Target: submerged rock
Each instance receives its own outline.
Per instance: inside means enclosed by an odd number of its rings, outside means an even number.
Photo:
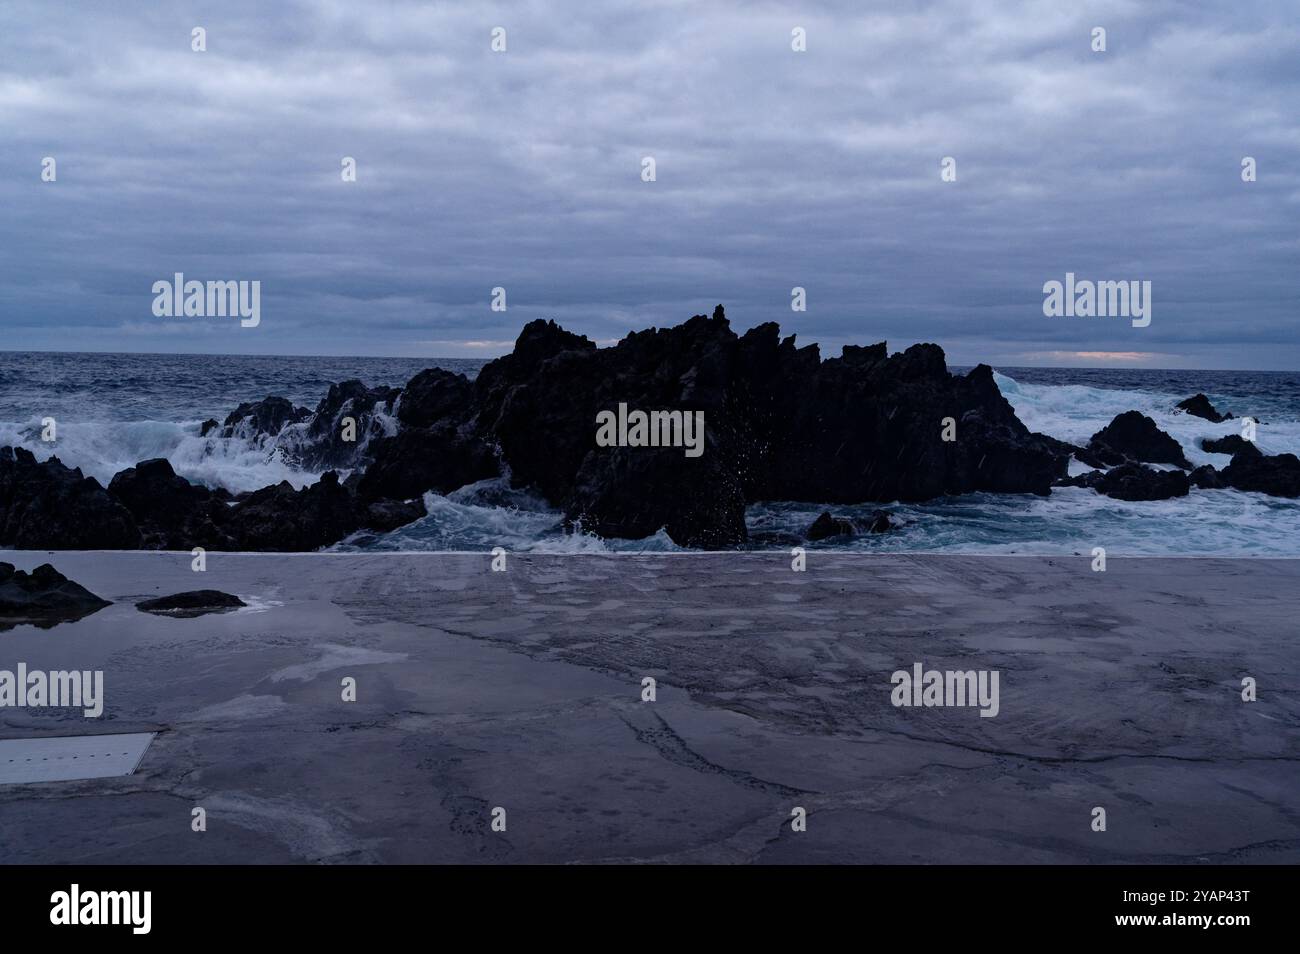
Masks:
[[[226,612],[248,605],[236,596],[216,590],[206,589],[174,594],[142,601],[137,604],[137,609],[157,615],[165,615],[183,618],[191,618],[211,613]]]
[[[878,510],[873,512],[869,520],[861,523],[845,517],[834,516],[828,511],[824,511],[809,528],[806,535],[808,540],[817,541],[837,536],[854,536],[862,532],[875,534],[888,532],[894,526],[887,511]]]
[[[1093,485],[1097,492],[1113,498],[1129,501],[1149,501],[1166,499],[1188,495],[1190,487],[1187,475],[1181,471],[1159,471],[1134,463],[1129,463],[1111,469],[1101,476]]]
[[[1229,435],[1216,439],[1202,439],[1201,448],[1207,452],[1233,455],[1244,453],[1254,457],[1263,454],[1254,443],[1238,435]]]
[[[1193,470],[1188,476],[1189,482],[1192,486],[1204,489],[1223,489],[1226,485],[1216,468],[1212,465],[1204,465]]]
[[[8,629],[23,623],[30,623],[47,628],[60,622],[77,620],[109,605],[111,601],[104,600],[60,573],[50,564],[42,564],[29,573],[16,569],[12,563],[0,562],[0,629]]]
[[[826,510],[817,518],[809,528],[806,535],[810,541],[817,541],[836,536],[852,536],[856,534],[857,529],[853,522],[847,518],[834,516]]]
[[[868,533],[882,533],[887,532],[896,527],[887,511],[879,510],[873,512],[869,523],[867,523],[866,528]]]
[[[1178,409],[1190,414],[1217,423],[1234,418],[1231,413],[1221,414],[1215,409],[1204,393],[1199,393],[1175,405]]]
[[[1292,498],[1300,497],[1300,460],[1293,454],[1270,455],[1237,453],[1227,467],[1220,471],[1220,475],[1225,484],[1239,490],[1259,492],[1275,496]]]
[[[361,523],[364,529],[385,533],[426,516],[426,509],[422,501],[415,500],[403,501],[385,499],[374,502],[365,507]]]
[[[1095,467],[1120,465],[1129,462],[1166,463],[1189,469],[1191,465],[1177,440],[1161,430],[1152,419],[1134,409],[1118,415],[1104,428],[1093,435],[1087,447],[1076,454],[1081,461]]]

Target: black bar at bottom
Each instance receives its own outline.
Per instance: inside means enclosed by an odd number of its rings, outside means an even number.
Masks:
[[[1185,939],[1194,934],[1229,942],[1262,930],[1274,933],[1294,923],[1295,872],[1283,866],[727,868],[642,867],[617,872],[583,867],[530,868],[350,867],[0,867],[0,921],[7,942],[29,935],[78,933],[80,940],[157,938],[169,941],[273,940],[335,942],[436,929],[443,943],[453,943],[448,931],[482,932],[485,939],[514,930],[546,932],[562,923],[568,939],[615,929],[626,939],[686,931],[737,936],[844,927],[860,936],[969,939],[990,929],[1053,931],[1056,938],[1136,935]]]

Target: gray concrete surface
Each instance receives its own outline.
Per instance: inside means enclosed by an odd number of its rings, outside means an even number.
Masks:
[[[106,713],[96,721],[66,710],[0,708],[0,739],[134,730],[160,733],[132,777],[0,786],[0,862],[653,862],[1123,863],[1300,861],[1300,561],[1111,559],[1107,573],[1091,573],[1088,558],[811,555],[807,573],[794,573],[781,553],[602,556],[510,556],[507,573],[490,573],[487,555],[209,555],[206,574],[191,573],[188,553],[0,553],[24,569],[45,561],[116,604],[75,624],[0,632],[0,667],[104,669]],[[889,674],[917,662],[939,669],[998,669],[1000,715],[981,719],[976,708],[894,708]],[[133,601],[197,587],[224,589],[250,602],[250,609],[193,619],[163,619],[136,611]],[[658,680],[658,701],[640,701],[642,677]],[[1258,680],[1258,702],[1241,701],[1241,678]],[[807,808],[807,832],[790,830],[792,807]],[[191,832],[192,807],[206,808],[208,831]],[[358,701],[342,702],[340,681],[356,678]],[[489,829],[494,806],[506,808],[506,832]],[[1107,809],[1107,831],[1091,830],[1093,806]]]

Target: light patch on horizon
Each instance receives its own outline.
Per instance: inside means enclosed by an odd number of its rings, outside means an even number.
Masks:
[[[1094,361],[1106,363],[1139,363],[1162,359],[1176,358],[1178,356],[1154,352],[1128,351],[1047,351],[1023,353],[1017,357],[1033,360],[1043,360],[1056,362],[1075,361]]]
[[[492,349],[504,353],[512,350],[516,339],[487,340],[429,339],[414,342],[417,346],[426,347],[441,347],[462,348],[474,350]]]

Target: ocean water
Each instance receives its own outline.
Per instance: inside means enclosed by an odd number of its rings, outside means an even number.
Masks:
[[[142,460],[166,456],[178,473],[195,482],[241,492],[288,480],[297,488],[315,481],[320,475],[287,466],[277,446],[198,437],[203,422],[211,417],[221,421],[240,403],[276,394],[313,410],[332,384],[355,377],[370,385],[403,385],[420,370],[434,365],[474,376],[484,361],[455,359],[287,357],[200,355],[105,354],[0,352],[0,445],[26,446],[41,460],[56,454],[66,465],[79,467],[105,485],[115,473]],[[46,416],[56,419],[58,440],[55,448],[40,440],[40,421]]]
[[[472,359],[268,357],[0,352],[0,445],[24,446],[43,459],[54,454],[106,485],[114,473],[143,459],[166,456],[187,479],[240,492],[284,480],[303,487],[320,476],[288,464],[276,443],[199,437],[202,421],[222,418],[239,403],[275,393],[313,409],[331,383],[355,377],[370,385],[400,385],[424,367],[438,366],[473,377],[484,362]],[[892,552],[1076,554],[1100,545],[1111,555],[1300,556],[1300,502],[1232,490],[1202,491],[1171,501],[1125,503],[1082,488],[1058,488],[1048,497],[974,494],[917,504],[871,504],[830,507],[836,514],[863,515],[884,506],[902,526],[892,533],[814,544],[810,547]],[[1300,453],[1300,373],[1098,369],[1000,368],[995,380],[1022,420],[1033,430],[1081,444],[1123,410],[1138,409],[1179,440],[1192,463],[1226,465],[1230,458],[1201,451],[1200,439],[1240,432],[1236,421],[1216,424],[1173,411],[1177,402],[1197,392],[1205,392],[1218,409],[1261,419],[1257,443],[1265,453]],[[558,514],[529,492],[492,479],[443,495],[426,494],[428,517],[384,536],[361,533],[335,547],[344,550],[484,550],[498,545],[515,552],[671,551],[677,549],[663,532],[641,541],[613,541],[563,529]],[[752,505],[746,518],[752,532],[802,533],[825,507],[808,503],[768,502]],[[58,421],[57,446],[40,441],[41,419]]]

